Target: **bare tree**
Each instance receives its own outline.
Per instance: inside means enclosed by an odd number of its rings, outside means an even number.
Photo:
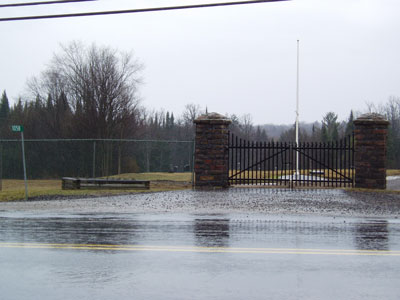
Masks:
[[[188,139],[193,139],[194,137],[194,126],[193,121],[198,117],[204,113],[204,111],[200,106],[196,104],[191,103],[185,105],[185,109],[181,117],[183,125],[183,136],[181,137]],[[180,122],[179,120],[178,123]]]
[[[59,53],[55,54],[47,68],[39,77],[30,81],[29,86],[32,97],[36,98],[38,102],[45,103],[46,117],[49,127],[60,128],[65,128],[67,124],[73,124],[69,135],[82,138],[99,138],[106,139],[113,138],[120,139],[132,136],[139,119],[139,98],[137,94],[137,90],[141,80],[140,75],[143,66],[135,59],[131,53],[124,53],[108,47],[100,47],[94,44],[86,46],[78,42],[73,42],[67,45],[62,45]],[[109,167],[111,163],[113,154],[110,143],[104,143],[102,162],[103,176],[110,173]],[[121,169],[121,162],[122,144],[119,144],[117,153],[118,167],[118,173]],[[64,131],[55,131],[58,137],[65,137]]]
[[[252,116],[249,114],[245,114],[240,118],[241,128],[243,134],[245,139],[251,139],[254,132],[254,128],[252,120]]]
[[[140,72],[143,66],[128,53],[123,53],[108,47],[100,47],[94,44],[88,47],[78,42],[73,42],[67,45],[61,46],[61,52],[55,55],[48,67],[42,74],[41,78],[32,80],[29,85],[33,95],[45,99],[50,96],[53,101],[60,98],[60,94],[65,96],[61,99],[67,99],[73,113],[80,132],[85,132],[86,137],[95,138],[119,138],[125,135],[138,107],[139,101],[137,94],[137,89],[140,82]]]
[[[391,168],[396,168],[396,169],[400,168],[400,158],[399,160],[400,154],[400,98],[391,96],[385,105],[380,105],[381,109],[379,112],[385,116],[390,123],[388,133],[388,141],[387,152],[388,166]]]
[[[186,125],[191,125],[195,119],[203,113],[203,111],[200,106],[192,103],[185,105],[185,109],[182,115],[183,120]]]

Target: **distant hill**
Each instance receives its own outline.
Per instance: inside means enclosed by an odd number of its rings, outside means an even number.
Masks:
[[[290,129],[294,124],[293,125],[283,124],[279,125],[273,124],[264,124],[259,126],[261,129],[265,129],[268,136],[270,138],[276,139],[280,137],[282,133]],[[310,123],[300,122],[299,126],[300,130],[304,130],[309,134],[311,134],[313,125],[315,125],[319,127],[321,126],[319,122]]]

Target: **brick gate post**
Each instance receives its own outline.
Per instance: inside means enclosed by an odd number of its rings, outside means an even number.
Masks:
[[[208,113],[197,118],[194,122],[196,125],[195,150],[195,163],[194,167],[195,175],[195,188],[226,188],[229,184],[228,180],[229,164],[228,150],[229,132],[228,128],[231,120],[217,113]]]
[[[364,114],[354,121],[355,129],[354,128],[355,140],[355,159],[354,163],[355,167],[355,188],[382,189],[386,189],[386,165],[387,131],[389,123],[382,115],[372,113],[370,114]]]

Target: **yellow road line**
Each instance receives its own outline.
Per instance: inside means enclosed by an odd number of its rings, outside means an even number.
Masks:
[[[129,244],[125,245],[105,244],[88,244],[54,243],[29,243],[7,242],[0,242],[0,248],[2,244],[3,245],[18,245],[41,246],[53,246],[55,247],[60,246],[64,247],[67,246],[80,248],[81,247],[94,247],[117,248],[154,248],[185,249],[189,249],[226,250],[242,250],[240,251],[248,250],[252,251],[257,250],[261,251],[265,250],[269,251],[273,250],[279,251],[283,249],[289,251],[298,251],[298,248],[248,248],[242,247],[238,248],[232,247],[210,247],[190,246],[156,245],[135,245]],[[362,252],[391,252],[400,253],[400,250],[394,250],[390,251],[386,250],[365,250],[343,249],[321,249],[314,248],[310,249],[300,249],[306,251],[325,251],[332,252],[330,251],[341,252],[355,252],[353,251]]]
[[[279,248],[238,248],[216,247],[202,247],[180,246],[162,246],[140,245],[114,245],[92,244],[70,244],[48,243],[14,243],[0,242],[0,248],[16,248],[39,249],[58,249],[81,250],[98,250],[121,251],[143,251],[166,252],[181,252],[214,253],[261,254],[287,254],[322,255],[360,256],[400,256],[400,251],[374,250],[362,250],[340,249],[301,249]]]

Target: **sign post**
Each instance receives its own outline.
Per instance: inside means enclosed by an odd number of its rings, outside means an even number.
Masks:
[[[3,167],[3,163],[2,159],[3,155],[3,145],[4,144],[0,143],[0,191],[2,191],[2,179]]]
[[[23,136],[24,127],[21,125],[12,125],[11,128],[13,132],[20,132],[21,134],[22,151],[23,165],[24,174],[25,192],[25,200],[28,200],[28,190],[27,183],[26,164],[25,158],[24,141],[24,134]]]

